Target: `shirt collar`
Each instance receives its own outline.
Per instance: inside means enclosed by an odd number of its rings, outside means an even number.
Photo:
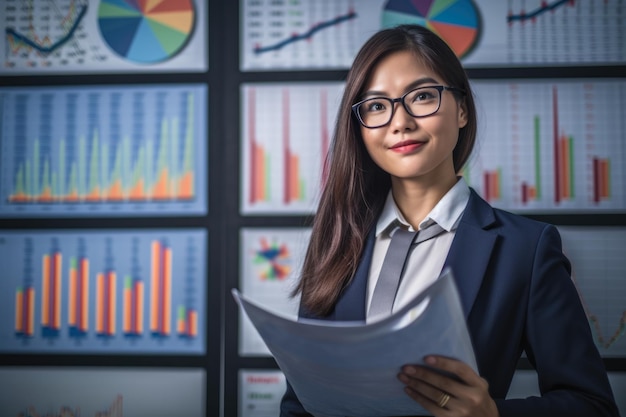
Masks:
[[[419,227],[421,229],[435,222],[447,231],[451,231],[456,229],[470,197],[470,190],[466,182],[460,176],[456,183],[443,197],[430,212],[420,223]],[[390,190],[387,196],[385,204],[377,222],[376,229],[376,237],[385,231],[391,232],[398,222],[409,227],[409,230],[413,230],[404,217],[395,203],[391,190]]]

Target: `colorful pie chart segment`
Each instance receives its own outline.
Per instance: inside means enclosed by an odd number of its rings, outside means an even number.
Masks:
[[[382,26],[386,28],[402,24],[416,24],[426,27],[441,37],[454,51],[459,58],[463,57],[474,47],[478,39],[480,30],[479,23],[480,21],[476,7],[471,0],[388,0],[383,8],[382,17]]]
[[[195,21],[195,9],[192,0],[101,0],[98,11],[98,23],[101,34],[107,45],[122,58],[139,63],[146,64],[162,62],[172,58],[184,48],[192,35]]]

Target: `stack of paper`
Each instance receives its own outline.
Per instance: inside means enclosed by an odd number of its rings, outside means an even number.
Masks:
[[[386,318],[374,323],[323,321],[303,319],[296,321],[274,314],[254,303],[233,289],[233,295],[243,311],[247,314],[266,344],[306,410],[316,416],[358,416],[365,417],[429,414],[403,391],[403,384],[396,378],[404,364],[423,364],[424,357],[432,353],[461,360],[477,371],[476,362],[457,291],[451,271],[447,268],[434,283],[407,305]]]

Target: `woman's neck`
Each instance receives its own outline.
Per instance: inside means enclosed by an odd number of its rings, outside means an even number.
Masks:
[[[439,181],[433,184],[426,185],[421,180],[392,178],[392,194],[395,202],[404,217],[414,229],[418,229],[419,224],[437,204],[443,197],[457,182],[457,177],[454,175],[444,181]]]

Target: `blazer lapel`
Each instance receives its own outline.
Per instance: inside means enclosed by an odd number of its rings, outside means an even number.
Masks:
[[[331,315],[333,320],[342,321],[364,321],[366,317],[366,294],[369,270],[372,259],[375,239],[375,226],[368,234],[363,253],[358,267],[353,278],[346,288],[345,288],[335,306],[335,310]]]
[[[456,233],[444,265],[452,268],[466,320],[470,312],[485,274],[498,234],[484,229],[496,222],[493,208],[477,195],[472,189],[470,198]]]
[[[470,312],[484,276],[498,235],[492,231],[484,230],[496,222],[493,208],[475,193],[472,189],[470,197],[444,265],[452,268],[466,319]],[[336,304],[334,311],[326,318],[331,320],[344,321],[364,321],[366,316],[366,308],[365,304],[369,269],[371,264],[375,239],[375,227],[368,235],[362,257],[354,277],[342,293]]]

